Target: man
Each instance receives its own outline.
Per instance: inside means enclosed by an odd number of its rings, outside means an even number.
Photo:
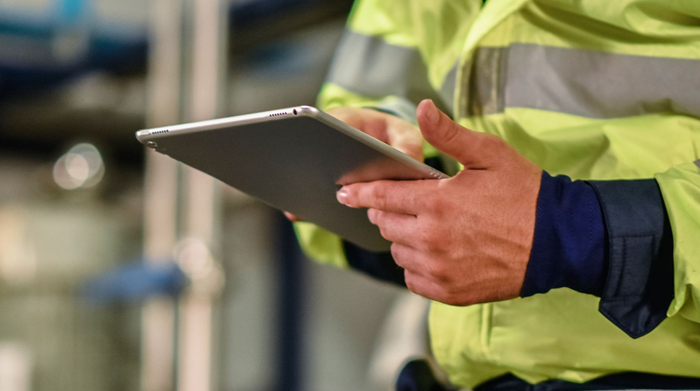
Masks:
[[[409,289],[434,301],[430,315],[431,342],[435,357],[455,386],[482,389],[700,389],[700,93],[700,1],[632,0],[578,2],[573,0],[423,0],[363,0],[356,4],[327,82],[319,96],[319,105],[345,121],[419,159],[440,164],[450,155],[465,168],[451,179],[404,182],[383,181],[345,186],[338,194],[339,203],[368,210],[369,218],[393,244],[391,254],[371,254],[305,222],[296,228],[304,248],[313,258],[343,267],[350,266],[386,280],[407,285]],[[430,145],[421,153],[423,137]]]

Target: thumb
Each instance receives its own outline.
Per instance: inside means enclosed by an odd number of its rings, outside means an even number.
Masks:
[[[437,149],[453,157],[467,168],[480,169],[490,168],[498,165],[507,156],[506,143],[496,136],[471,131],[457,124],[448,116],[440,111],[431,100],[427,99],[421,102],[417,109],[417,120],[424,138]]]

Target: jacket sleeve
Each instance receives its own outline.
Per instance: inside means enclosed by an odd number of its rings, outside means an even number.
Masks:
[[[653,179],[597,181],[572,181],[566,176],[551,177],[544,171],[538,200],[534,239],[526,274],[521,293],[524,297],[562,287],[601,297],[599,310],[614,324],[634,339],[650,333],[665,319],[674,291],[673,239],[667,211],[657,182]]]
[[[668,215],[673,236],[674,288],[674,298],[667,312],[668,317],[679,315],[700,324],[700,159],[692,163],[688,163],[676,166],[665,172],[655,176],[661,190]]]
[[[666,317],[681,316],[700,324],[700,160],[693,163],[681,164],[655,176],[655,180],[635,180],[629,181],[591,182],[597,193],[604,211],[607,236],[608,269],[599,309],[608,319],[634,339],[643,336],[655,329]]]
[[[668,215],[658,184],[654,179],[640,179],[636,180],[589,181],[597,194],[605,220],[605,249],[607,267],[600,294],[601,299],[599,309],[602,314],[631,337],[638,338],[654,330],[666,317],[667,311],[673,298],[674,283],[673,256],[673,235],[671,231]]]

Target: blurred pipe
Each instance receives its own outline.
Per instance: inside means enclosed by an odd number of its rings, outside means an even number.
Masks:
[[[220,240],[222,227],[222,203],[219,185],[214,179],[196,170],[183,167],[182,190],[184,197],[182,205],[182,235],[193,246],[203,250],[190,253],[194,259],[186,259],[187,265],[180,264],[187,271],[191,265],[192,290],[180,301],[178,330],[177,391],[211,391],[219,388],[215,357],[220,356],[215,350],[214,319],[213,306],[223,284],[223,272],[217,260],[220,254],[212,248]],[[228,32],[224,0],[188,0],[186,10],[185,48],[188,60],[186,84],[189,98],[186,102],[186,121],[198,121],[216,118],[220,115],[224,105],[227,46],[226,37]]]
[[[278,296],[277,301],[277,351],[275,371],[276,377],[274,391],[300,391],[304,389],[304,366],[306,354],[304,349],[306,345],[303,340],[305,317],[304,305],[306,289],[305,268],[305,260],[302,255],[292,224],[280,214],[278,214],[277,223],[278,228],[277,271]]]
[[[154,127],[176,123],[181,120],[182,78],[182,48],[181,33],[183,21],[183,0],[150,0],[150,39],[152,46],[149,55],[147,126]],[[172,259],[177,237],[177,215],[178,165],[174,160],[148,150],[146,158],[144,228],[144,255],[147,260]],[[142,324],[141,391],[170,391],[174,390],[175,339],[176,314],[174,300],[166,298],[149,300],[143,307]]]

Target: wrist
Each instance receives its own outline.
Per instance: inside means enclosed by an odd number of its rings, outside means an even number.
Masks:
[[[533,243],[525,279],[521,292],[522,298],[557,288],[567,287],[580,292],[601,296],[604,288],[607,269],[606,235],[603,212],[594,188],[584,181],[572,181],[566,176],[553,177],[543,171],[537,206],[537,213]]]

